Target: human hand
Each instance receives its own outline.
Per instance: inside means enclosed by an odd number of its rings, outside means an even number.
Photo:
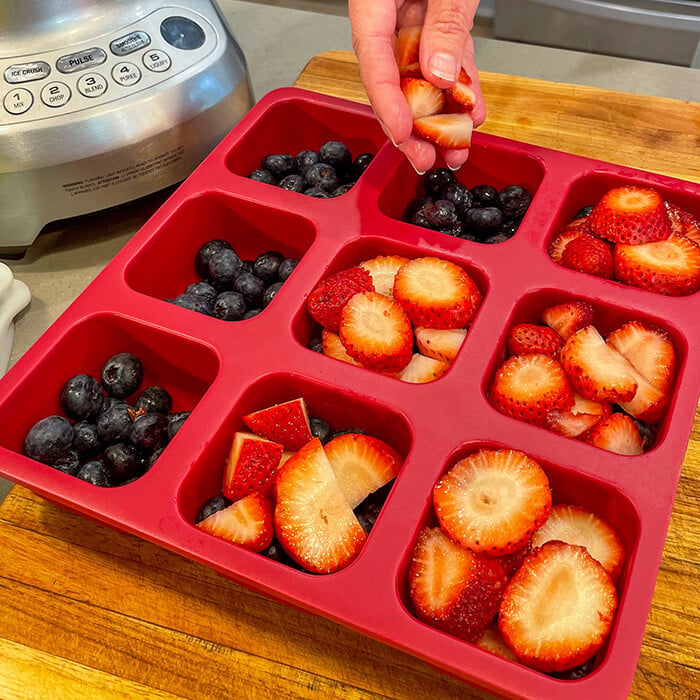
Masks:
[[[361,76],[371,104],[386,134],[411,163],[416,171],[422,174],[434,165],[438,149],[448,167],[456,170],[468,159],[468,149],[439,149],[414,135],[412,114],[400,86],[400,76],[394,52],[395,33],[403,27],[423,25],[420,42],[420,65],[422,76],[442,90],[449,87],[456,81],[462,66],[473,81],[471,87],[477,99],[471,114],[476,127],[485,120],[485,107],[475,63],[473,42],[470,33],[479,0],[348,0],[354,48],[358,59]]]

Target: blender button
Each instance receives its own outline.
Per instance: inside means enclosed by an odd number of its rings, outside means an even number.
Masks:
[[[28,63],[11,65],[4,72],[5,81],[12,84],[28,82],[43,79],[49,75],[51,71],[49,64],[44,61],[36,61]]]
[[[29,110],[33,103],[34,99],[32,93],[28,90],[24,88],[17,88],[7,93],[4,98],[3,103],[5,110],[11,114],[16,115],[22,114]]]
[[[113,53],[118,56],[125,56],[149,45],[151,41],[150,37],[145,31],[134,31],[126,35],[114,40],[110,44],[110,48]]]
[[[79,92],[86,97],[91,98],[95,98],[101,96],[106,92],[108,85],[106,78],[100,74],[96,73],[92,73],[81,76],[77,83],[77,87]]]
[[[127,87],[136,84],[141,78],[141,71],[137,66],[129,62],[120,62],[113,67],[112,72],[112,76],[115,81],[121,85]]]
[[[163,72],[169,69],[171,65],[171,60],[168,54],[159,50],[152,50],[144,53],[143,58],[143,62],[146,68],[154,72]]]
[[[71,97],[71,90],[65,83],[59,82],[51,82],[44,86],[41,92],[41,98],[43,103],[48,106],[55,108],[60,107],[67,103]]]

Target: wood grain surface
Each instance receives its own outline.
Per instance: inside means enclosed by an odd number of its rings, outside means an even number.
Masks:
[[[31,698],[321,698],[482,699],[491,697],[426,666],[411,657],[336,624],[277,603],[228,582],[206,568],[135,537],[118,533],[53,506],[21,487],[14,487],[0,508],[0,698],[8,700]],[[482,79],[490,116],[483,130],[537,144],[700,182],[700,105],[656,99],[485,73]],[[696,418],[684,464],[631,698],[694,700],[700,697],[700,619],[698,585],[700,578],[700,414]],[[297,86],[360,101],[366,101],[352,53],[333,52],[314,58],[300,77]]]

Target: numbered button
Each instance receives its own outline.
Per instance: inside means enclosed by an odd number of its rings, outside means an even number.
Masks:
[[[44,86],[41,92],[41,99],[44,104],[53,108],[57,108],[66,104],[71,99],[71,90],[65,83],[59,82],[51,82]]]
[[[24,88],[18,88],[6,94],[3,101],[4,108],[11,114],[18,115],[22,114],[29,110],[33,103],[34,99],[32,93],[28,90]]]
[[[143,56],[143,63],[148,70],[155,72],[163,72],[169,69],[171,65],[171,60],[168,54],[159,50],[152,50],[150,51],[146,51]]]
[[[120,62],[113,67],[112,72],[112,78],[118,83],[123,86],[128,87],[138,83],[142,75],[140,69],[135,64],[128,62]]]
[[[108,85],[107,80],[101,74],[95,73],[92,73],[81,76],[77,83],[77,87],[79,92],[86,97],[91,98],[95,98],[101,96],[106,92]]]

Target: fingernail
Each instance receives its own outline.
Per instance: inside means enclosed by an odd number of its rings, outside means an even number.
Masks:
[[[463,164],[461,164],[457,166],[452,166],[448,164],[448,169],[452,171],[456,171],[460,169],[461,168]]]
[[[415,171],[419,176],[423,176],[428,171],[424,170],[419,170],[414,166],[413,165]]]
[[[431,73],[437,77],[454,83],[457,79],[457,65],[453,56],[449,54],[438,52],[431,56],[428,67]]]
[[[377,118],[385,134],[389,139],[394,146],[394,147],[398,147],[396,141],[390,131],[386,125],[381,119]]]

